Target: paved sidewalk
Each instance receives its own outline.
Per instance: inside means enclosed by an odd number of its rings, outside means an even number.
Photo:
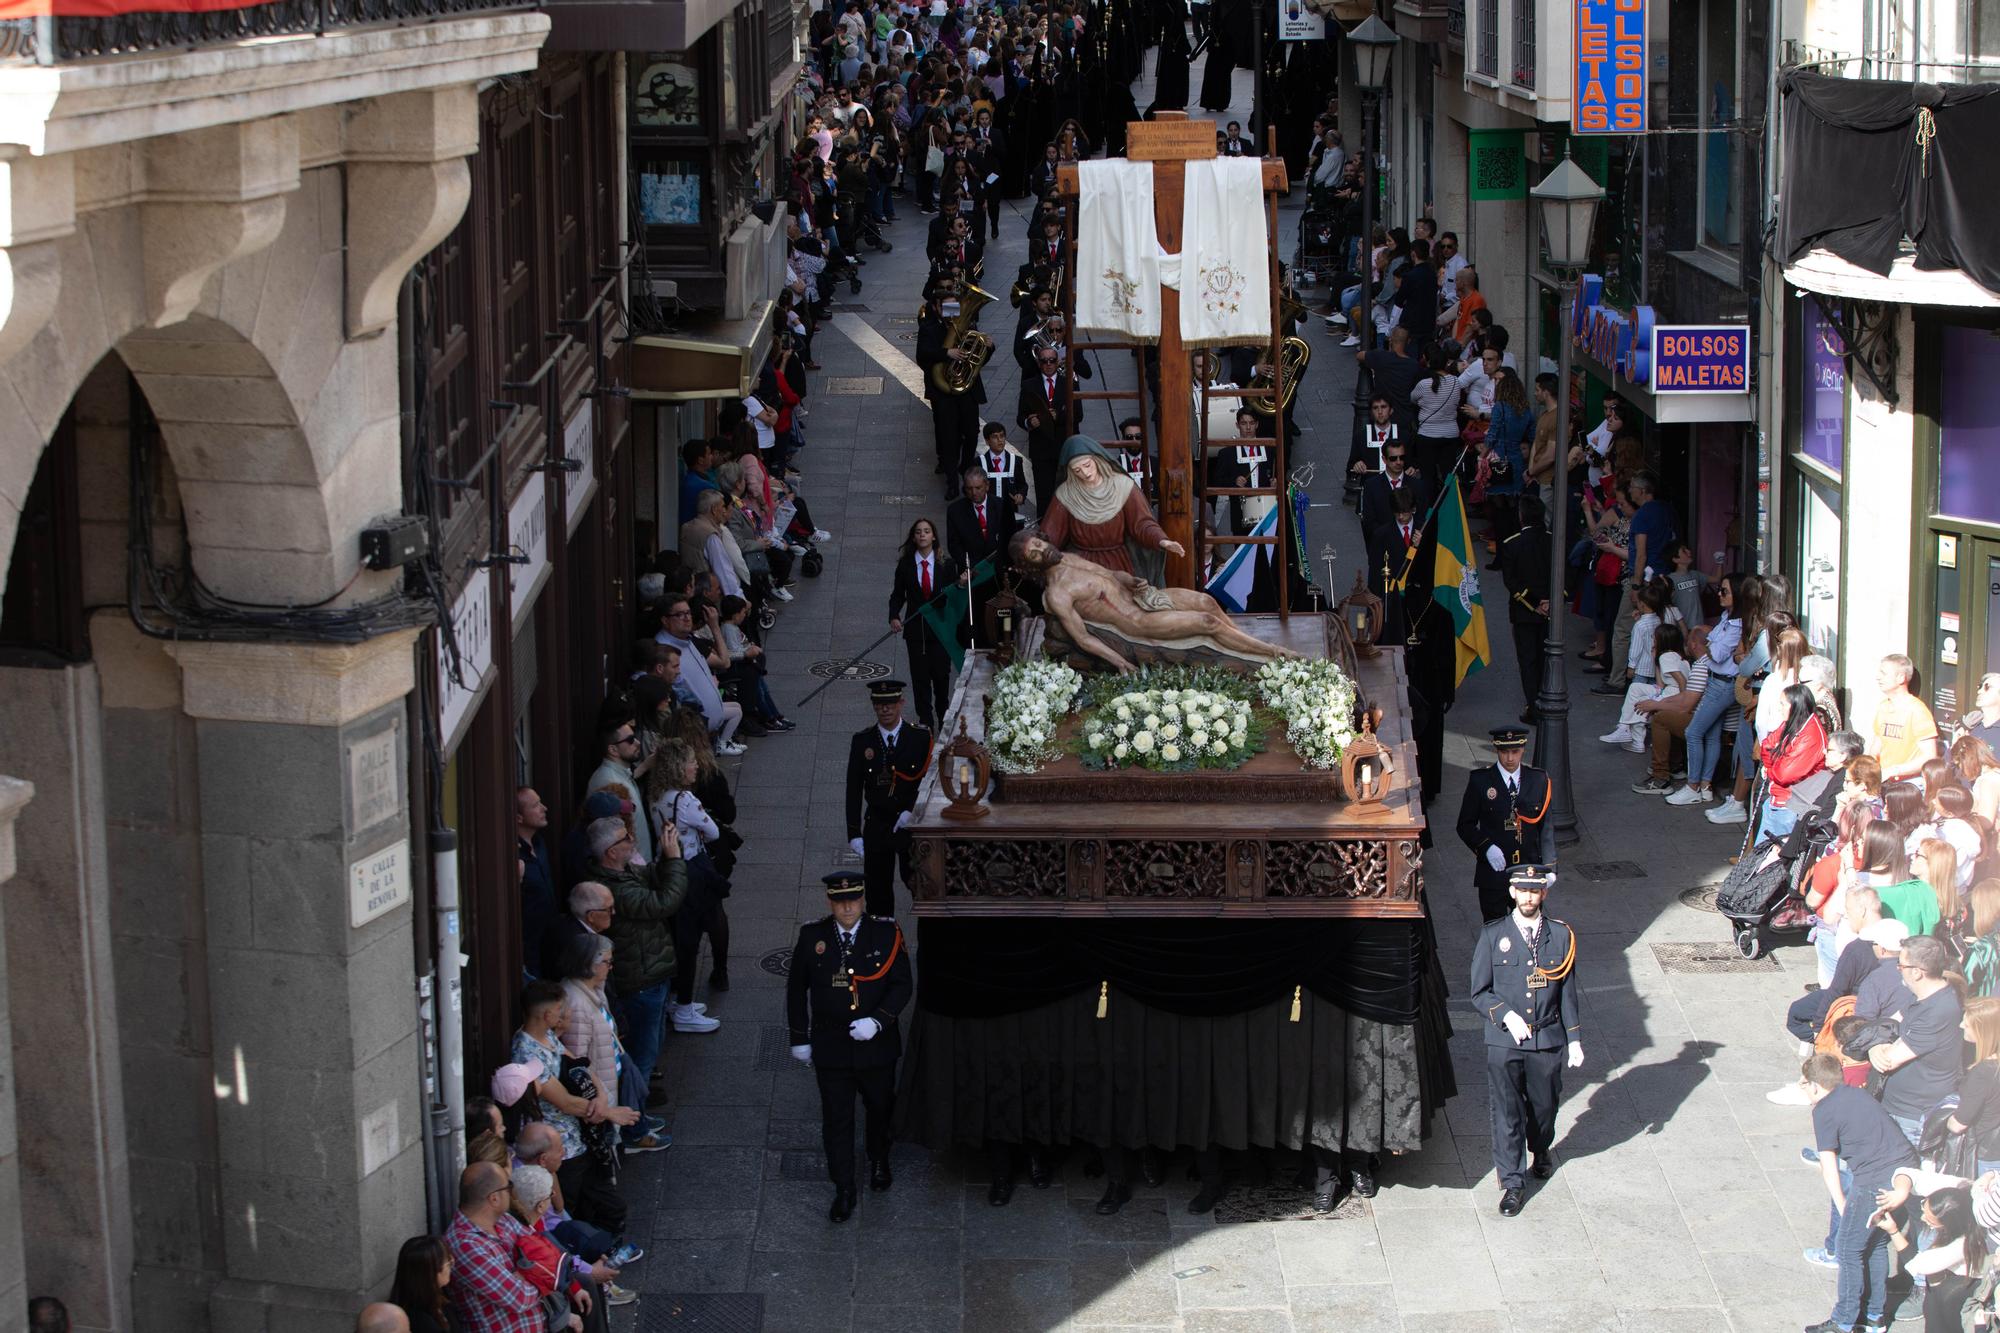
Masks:
[[[1580,931],[1587,1065],[1570,1076],[1558,1143],[1559,1169],[1514,1221],[1496,1216],[1480,1032],[1463,998],[1475,918],[1470,857],[1450,829],[1467,768],[1486,759],[1485,730],[1520,711],[1497,575],[1485,577],[1496,664],[1467,683],[1449,720],[1448,776],[1426,882],[1454,994],[1452,1049],[1461,1090],[1421,1153],[1383,1163],[1381,1195],[1327,1220],[1222,1222],[1188,1215],[1181,1167],[1111,1220],[1091,1211],[1100,1187],[1071,1160],[1055,1190],[1020,1189],[1007,1209],[986,1206],[982,1161],[899,1146],[893,1191],[867,1194],[850,1224],[828,1224],[814,1079],[785,1054],[782,977],[773,965],[802,923],[825,913],[818,876],[846,859],[842,805],[847,737],[871,720],[862,687],[840,682],[802,708],[814,664],[855,654],[884,629],[892,555],[915,516],[943,517],[927,412],[896,376],[913,349],[926,220],[904,202],[893,255],[870,254],[863,291],[846,306],[876,337],[824,330],[802,464],[815,520],[835,533],[823,578],[802,586],[769,641],[773,691],[801,725],[795,733],[754,742],[737,779],[744,847],[732,897],[734,989],[704,997],[724,1026],[712,1036],[673,1036],[667,1048],[674,1148],[636,1161],[625,1177],[646,1259],[627,1278],[646,1297],[620,1326],[734,1328],[844,1333],[1130,1329],[1273,1333],[1289,1330],[1775,1330],[1823,1319],[1833,1296],[1832,1274],[1803,1265],[1798,1252],[1821,1241],[1827,1206],[1816,1174],[1797,1162],[1808,1116],[1762,1098],[1795,1067],[1781,1008],[1814,973],[1809,949],[1789,948],[1759,967],[1715,973],[1674,970],[1662,955],[1686,946],[1731,953],[1723,919],[1679,902],[1685,891],[1720,878],[1737,833],[1629,791],[1640,759],[1593,739],[1613,722],[1612,701],[1580,693],[1572,729],[1584,839],[1561,853],[1564,875],[1550,908]],[[1345,452],[1353,364],[1314,321],[1303,455],[1321,466],[1315,499],[1331,502]],[[1361,543],[1351,510],[1314,508],[1307,549],[1331,542],[1343,553],[1336,586],[1350,586]],[[1003,293],[1022,251],[1025,216],[1013,202],[988,260],[989,290]],[[1017,370],[1003,351],[987,370],[990,413],[1012,422]],[[866,656],[903,676],[901,645],[892,639]],[[987,331],[1011,333],[1012,311],[994,307]]]

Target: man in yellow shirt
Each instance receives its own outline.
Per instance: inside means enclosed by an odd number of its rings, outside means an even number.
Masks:
[[[1866,752],[1880,760],[1883,782],[1919,777],[1925,762],[1938,753],[1938,731],[1932,714],[1926,704],[1909,692],[1909,682],[1915,672],[1911,658],[1901,654],[1886,655],[1878,665],[1876,682],[1882,697],[1876,708]]]

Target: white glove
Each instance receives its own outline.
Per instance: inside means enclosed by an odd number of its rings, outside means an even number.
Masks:
[[[1580,1042],[1572,1041],[1568,1043],[1567,1065],[1570,1068],[1580,1068],[1584,1062],[1584,1053]]]
[[[1520,1015],[1511,1011],[1504,1016],[1503,1025],[1518,1044],[1525,1041],[1531,1036],[1531,1031],[1528,1025]]]
[[[790,1046],[790,1055],[803,1064],[811,1065],[811,1048],[809,1044]]]
[[[1497,872],[1505,870],[1505,859],[1497,846],[1489,845],[1486,850],[1485,857],[1487,863],[1493,871]]]
[[[867,1041],[878,1035],[881,1029],[880,1023],[872,1017],[864,1017],[851,1022],[849,1026],[850,1037],[856,1041]]]
[[[897,832],[901,832],[908,826],[912,819],[912,812],[906,811],[899,814],[895,822],[893,831]]]
[[[863,855],[863,841],[860,837],[856,837],[849,840],[849,846],[852,852],[858,856]]]

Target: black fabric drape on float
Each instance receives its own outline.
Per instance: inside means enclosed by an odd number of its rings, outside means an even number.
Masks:
[[[1294,918],[1278,920],[1151,918],[1104,920],[1012,918],[927,919],[919,927],[916,950],[919,1007],[955,1018],[990,1018],[1044,1005],[1087,988],[1094,1002],[1101,983],[1107,983],[1113,1004],[1125,996],[1168,1013],[1208,1017],[1243,1012],[1290,996],[1297,986],[1361,1018],[1402,1026],[1416,1022],[1428,934],[1426,921],[1357,918]]]
[[[1780,212],[1780,247],[1788,263],[1819,246],[1873,272],[1887,275],[1905,234],[1915,243],[1918,269],[1959,269],[1983,286],[2000,292],[2000,237],[1989,224],[2000,204],[2000,174],[1992,171],[1992,147],[2000,135],[2000,86],[1913,83],[1835,78],[1803,71],[1785,74],[1782,86],[1786,160]]]

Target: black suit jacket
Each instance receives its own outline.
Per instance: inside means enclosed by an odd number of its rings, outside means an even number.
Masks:
[[[1462,841],[1475,855],[1475,886],[1506,891],[1514,865],[1554,863],[1556,857],[1554,830],[1548,816],[1552,796],[1547,773],[1523,764],[1519,771],[1521,831],[1518,841],[1511,826],[1515,805],[1496,762],[1471,771],[1455,827]],[[1494,872],[1484,855],[1489,845],[1500,849],[1504,868]]]
[[[928,306],[919,319],[915,361],[925,374],[924,396],[930,400],[951,396],[940,394],[930,380],[929,373],[932,367],[946,359],[948,349],[946,340],[948,328],[944,320],[932,314]],[[965,396],[978,405],[986,402],[982,374],[976,378]]]
[[[830,915],[801,927],[791,960],[787,982],[787,1010],[791,1045],[811,1045],[813,1062],[821,1067],[851,1069],[877,1068],[894,1064],[902,1051],[899,1019],[915,992],[907,948],[893,919],[862,916],[856,926],[853,946],[843,954],[836,922]],[[848,1026],[859,1018],[874,1018],[882,1028],[870,1041],[855,1041]]]
[[[1056,394],[1052,401],[1047,394],[1045,382],[1038,370],[1023,376],[1017,403],[1017,424],[1028,433],[1030,447],[1056,448],[1065,437],[1068,408],[1073,385],[1060,368],[1055,378]],[[1030,419],[1039,417],[1039,425],[1030,425]]]
[[[957,246],[947,236],[933,241],[928,251],[928,256],[933,265],[948,262],[957,267],[969,282],[983,255],[983,246],[979,241],[968,238],[963,244],[963,257],[956,253]]]
[[[865,806],[867,821],[892,825],[896,816],[914,808],[918,786],[929,765],[932,742],[931,732],[906,718],[902,723],[893,751],[884,746],[879,728],[871,725],[856,733],[851,741],[847,768],[846,797],[847,836],[850,840],[862,836]]]
[[[947,551],[961,568],[974,568],[982,561],[1004,550],[1008,542],[1021,526],[1012,499],[1006,495],[989,494],[986,504],[987,529],[982,531],[970,499],[962,496],[947,507],[945,518],[945,542]],[[1004,557],[994,563],[996,578]]]
[[[1471,1002],[1485,1020],[1485,1043],[1490,1047],[1561,1052],[1569,1042],[1581,1040],[1581,987],[1574,969],[1575,933],[1567,923],[1544,914],[1534,947],[1530,948],[1510,915],[1482,926],[1471,965]],[[1518,1014],[1532,1031],[1527,1041],[1518,1044],[1505,1027],[1507,1014]],[[1545,984],[1532,988],[1527,984],[1532,974],[1541,973]]]
[[[1546,526],[1523,527],[1501,542],[1499,554],[1504,583],[1509,595],[1509,618],[1511,623],[1522,624],[1545,623],[1550,618],[1537,612],[1536,607],[1549,597],[1550,579],[1551,536]]]
[[[903,621],[903,636],[908,642],[935,636],[929,624],[919,613],[920,609],[958,580],[960,564],[943,550],[934,551],[933,586],[928,597],[919,588],[915,555],[903,555],[898,558],[888,604],[889,618]]]
[[[1383,473],[1370,473],[1364,477],[1361,490],[1360,519],[1364,533],[1393,522],[1392,498],[1396,491]],[[1415,470],[1407,467],[1401,485],[1416,498],[1415,519],[1421,522],[1435,499],[1424,477]]]

